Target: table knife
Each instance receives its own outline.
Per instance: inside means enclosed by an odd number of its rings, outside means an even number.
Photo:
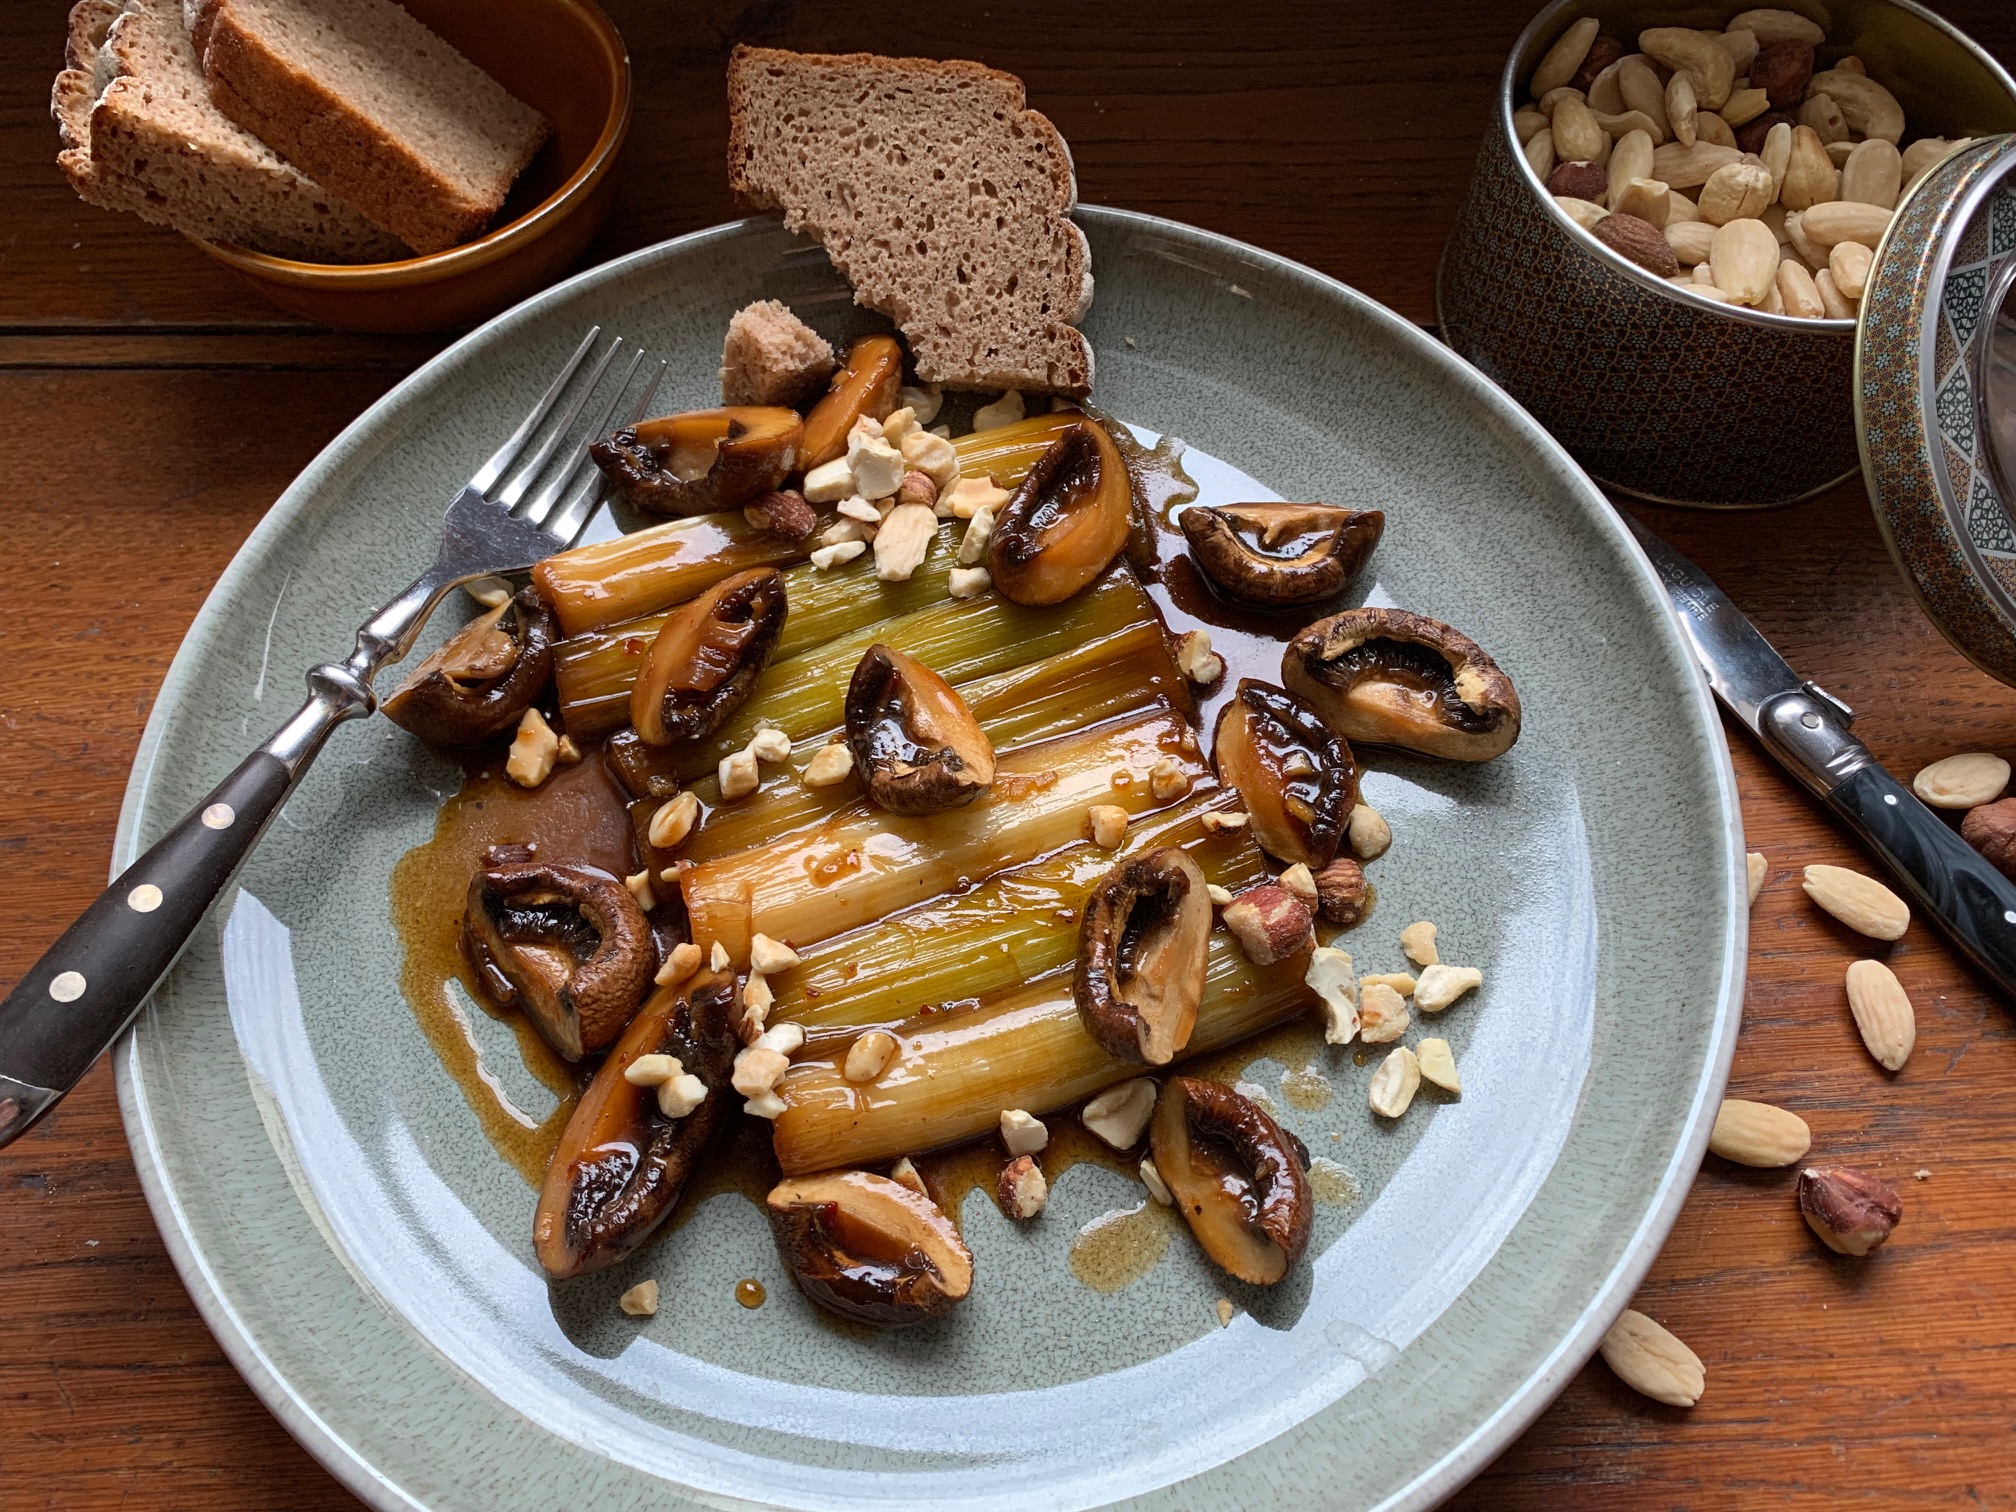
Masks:
[[[1694,563],[1626,517],[1663,582],[1684,634],[1718,699],[1755,734],[1772,757],[1854,830],[1921,910],[2006,994],[2016,999],[2016,887],[1885,769],[1850,729],[1854,711],[1815,683],[1801,678],[1741,612]]]

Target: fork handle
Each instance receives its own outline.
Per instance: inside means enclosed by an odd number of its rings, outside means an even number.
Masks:
[[[131,1021],[182,952],[337,725],[376,710],[371,678],[381,666],[404,655],[442,594],[463,577],[439,561],[366,624],[348,661],[317,666],[308,676],[311,696],[298,712],[99,896],[0,1002],[0,1148],[18,1138],[70,1090]]]

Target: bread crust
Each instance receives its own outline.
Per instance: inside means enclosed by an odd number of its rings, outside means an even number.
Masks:
[[[781,208],[788,226],[815,235],[853,286],[857,302],[891,317],[909,338],[920,378],[958,388],[1085,394],[1094,377],[1091,345],[1074,326],[1089,307],[1092,291],[1089,244],[1068,215],[1078,190],[1069,147],[1048,117],[1028,108],[1025,87],[1016,76],[971,61],[884,57],[865,53],[819,55],[738,45],[730,56],[727,81],[730,116],[728,170],[731,188],[752,208]],[[871,167],[886,182],[903,179],[915,205],[929,205],[944,246],[932,250],[940,263],[947,257],[962,244],[981,254],[1005,235],[987,215],[1013,215],[1024,240],[1047,249],[1045,266],[1012,268],[1004,288],[960,289],[941,270],[926,268],[922,237],[878,222],[865,239],[847,212],[765,155],[773,120],[770,82],[788,75],[792,99],[816,103],[827,85],[846,76],[870,79],[883,96],[860,107],[864,120],[896,99],[922,109],[967,95],[988,96],[986,115],[1001,122],[988,145],[1005,160],[1036,167],[1034,181],[1013,185],[1014,194],[972,205],[932,180],[932,123],[921,120],[905,139],[906,154],[876,158]],[[889,249],[916,239],[917,257],[899,260]],[[993,306],[977,317],[960,310],[961,298]],[[1023,273],[1031,273],[1032,291],[1017,288]],[[837,177],[848,169],[838,161],[824,170]]]

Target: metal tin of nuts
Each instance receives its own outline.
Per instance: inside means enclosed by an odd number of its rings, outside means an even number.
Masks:
[[[1655,7],[1558,0],[1538,15],[1516,44],[1501,81],[1496,112],[1437,276],[1437,307],[1444,339],[1533,413],[1601,484],[1644,499],[1707,508],[1767,508],[1811,496],[1854,474],[1859,465],[1854,373],[1857,327],[1850,319],[1797,319],[1716,301],[1648,272],[1580,230],[1553,201],[1521,152],[1511,119],[1539,57],[1574,20],[1595,13],[1607,31],[1626,39],[1673,16]],[[1964,35],[1910,0],[1839,0],[1830,6],[1816,68],[1853,53],[1899,94],[1913,135],[1980,136],[2016,129],[2016,81]],[[1813,13],[1812,0],[1792,0],[1788,8]]]

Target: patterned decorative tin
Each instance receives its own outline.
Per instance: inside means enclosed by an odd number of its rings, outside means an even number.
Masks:
[[[1857,412],[1864,462],[1877,521],[1927,614],[1964,654],[1992,676],[2016,685],[2016,501],[2009,488],[2016,451],[2016,411],[2009,387],[1999,387],[1994,406],[1985,390],[1993,372],[2004,386],[2016,368],[2016,137],[2003,136],[1957,152],[1928,175],[1904,206],[1885,241],[1865,299],[1857,352]]]
[[[1602,484],[1653,501],[1712,508],[1758,508],[1794,502],[1852,476],[1858,465],[1853,374],[1856,324],[1846,320],[1799,320],[1713,302],[1636,266],[1576,227],[1556,206],[1520,154],[1511,116],[1538,56],[1575,18],[1595,12],[1620,39],[1667,20],[1713,24],[1697,12],[1678,18],[1639,6],[1559,0],[1536,18],[1515,46],[1501,83],[1497,112],[1437,276],[1438,313],[1445,341],[1518,399]],[[1857,51],[1879,77],[1897,76],[1914,136],[1939,132],[1961,135],[2016,128],[2016,82],[1961,34],[1908,0],[1836,0],[1822,60]],[[1946,87],[1916,94],[1930,78]]]

